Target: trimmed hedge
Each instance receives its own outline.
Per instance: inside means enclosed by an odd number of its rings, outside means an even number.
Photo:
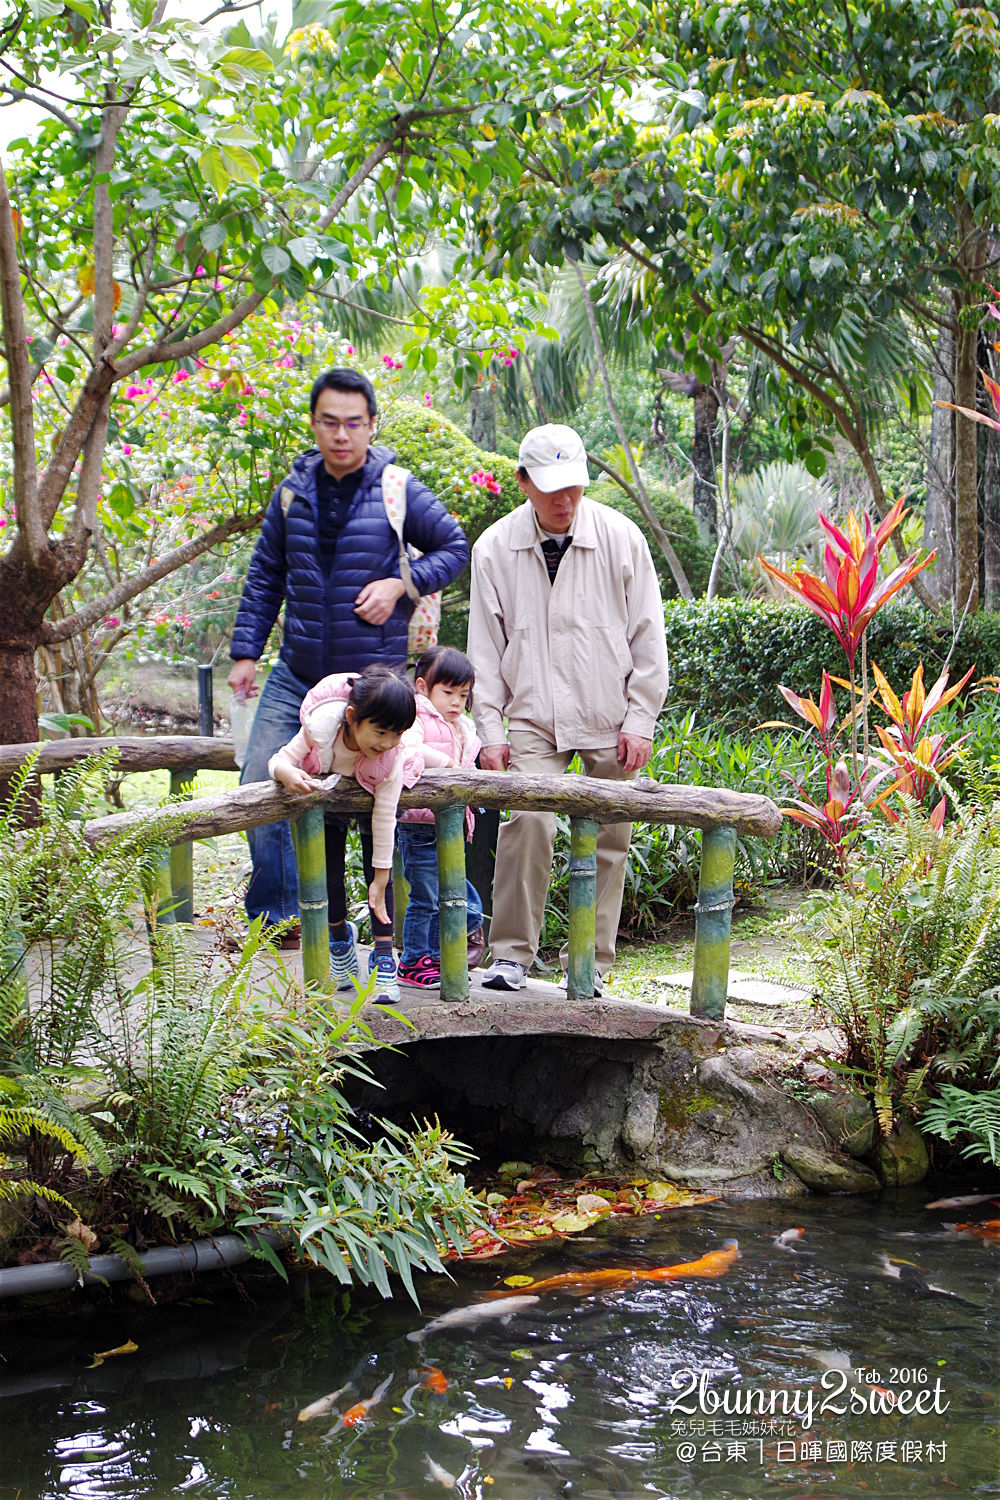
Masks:
[[[777,689],[778,683],[818,699],[824,668],[836,676],[847,677],[844,655],[828,628],[805,606],[747,599],[719,599],[710,603],[675,601],[664,606],[671,671],[670,708],[691,708],[717,722],[733,715],[746,725],[769,719],[794,720],[794,716]],[[927,686],[937,677],[953,647],[951,619],[931,616],[915,601],[893,601],[875,616],[868,630],[868,659],[880,667],[899,696],[908,687],[914,670],[923,661]],[[1000,671],[1000,613],[981,613],[965,620],[948,668],[953,682],[975,663],[978,678]],[[846,708],[846,697],[841,689],[840,703]]]

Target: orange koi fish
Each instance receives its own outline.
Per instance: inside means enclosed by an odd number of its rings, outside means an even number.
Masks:
[[[985,1238],[1000,1238],[1000,1219],[992,1219],[977,1223],[971,1222],[957,1223],[948,1227],[955,1232],[972,1234]]]
[[[435,1394],[443,1394],[448,1388],[449,1383],[445,1375],[439,1368],[430,1366],[421,1366],[420,1371],[420,1383]]]
[[[563,1290],[582,1295],[621,1288],[638,1281],[669,1281],[693,1278],[716,1278],[724,1274],[741,1255],[736,1240],[728,1240],[722,1249],[710,1252],[696,1260],[662,1267],[648,1268],[611,1268],[590,1272],[576,1272],[566,1273],[532,1283],[530,1289],[532,1294]],[[494,1293],[502,1297],[507,1293]]]
[[[380,1402],[389,1388],[393,1377],[391,1372],[369,1398],[358,1402],[347,1410],[341,1417],[342,1426],[351,1427],[367,1419],[372,1408]]]

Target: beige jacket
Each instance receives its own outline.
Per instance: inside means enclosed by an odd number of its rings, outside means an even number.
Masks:
[[[584,496],[575,516],[571,543],[550,585],[533,509],[529,501],[487,529],[473,547],[468,652],[475,668],[474,716],[484,746],[505,742],[504,716],[512,729],[531,728],[545,733],[559,750],[608,748],[616,745],[620,731],[650,739],[668,688],[668,667],[662,599],[648,546],[637,526],[617,512]]]

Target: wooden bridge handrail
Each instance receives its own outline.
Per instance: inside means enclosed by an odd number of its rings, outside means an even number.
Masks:
[[[200,769],[235,770],[232,741],[229,737],[176,736],[70,738],[61,740],[0,746],[0,777],[9,777],[22,767],[32,754],[37,754],[39,771],[49,773],[67,769],[109,749],[117,750],[119,768],[126,773],[164,769],[174,772],[195,772]]]
[[[773,837],[781,827],[781,815],[775,804],[766,797],[707,787],[658,783],[646,777],[634,782],[613,782],[579,775],[535,776],[468,770],[427,770],[416,786],[403,792],[399,806],[441,809],[457,801],[488,808],[523,808],[591,818],[599,822],[634,821],[676,824],[706,829],[733,827],[740,834]],[[258,783],[178,804],[172,817],[159,810],[134,811],[88,820],[83,832],[94,845],[124,831],[166,818],[165,836],[170,844],[209,838],[298,816],[307,809],[321,804],[346,811],[368,811],[372,805],[371,795],[347,779],[303,796],[290,793],[271,782]]]

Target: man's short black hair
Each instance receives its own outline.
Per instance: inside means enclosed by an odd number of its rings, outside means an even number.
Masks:
[[[358,371],[347,368],[332,368],[323,373],[314,381],[310,395],[310,415],[314,416],[319,397],[325,390],[332,390],[363,395],[367,403],[370,418],[374,418],[377,411],[377,404],[374,389],[369,379]]]

